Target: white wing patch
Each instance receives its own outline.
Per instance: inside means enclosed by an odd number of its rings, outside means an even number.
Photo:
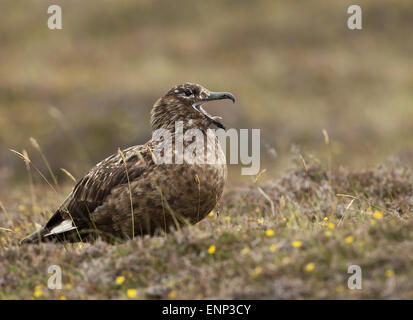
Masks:
[[[72,230],[76,229],[76,227],[75,227],[70,219],[69,219],[62,221],[62,222],[51,230],[48,234],[44,235],[45,236],[49,236],[54,234],[58,234]]]

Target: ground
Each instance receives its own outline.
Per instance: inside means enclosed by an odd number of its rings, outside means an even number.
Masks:
[[[0,216],[0,247],[0,299],[154,299],[201,299],[205,298],[256,299],[352,299],[356,298],[413,299],[413,268],[411,264],[413,253],[412,184],[412,172],[398,160],[390,160],[377,168],[355,172],[345,168],[330,170],[313,160],[299,157],[295,165],[279,179],[273,179],[264,173],[255,181],[243,186],[227,186],[220,209],[215,211],[195,226],[187,226],[163,236],[137,238],[113,245],[100,241],[94,244],[50,244],[19,246],[18,241],[36,228],[36,223],[44,223],[58,201],[63,199],[71,186],[59,187],[55,193],[50,187],[35,187],[31,199],[29,187],[10,191],[10,197],[2,206],[6,214]],[[63,289],[59,290],[48,290],[48,267],[56,264],[62,268]],[[362,286],[360,290],[348,288],[349,265],[359,265],[362,271]]]

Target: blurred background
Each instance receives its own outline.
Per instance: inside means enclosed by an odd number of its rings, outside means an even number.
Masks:
[[[221,115],[227,128],[261,128],[262,167],[277,175],[291,162],[292,148],[322,158],[330,151],[336,166],[343,164],[355,167],[364,167],[379,163],[390,155],[409,156],[413,146],[413,5],[413,1],[365,0],[359,3],[363,10],[363,31],[352,31],[347,28],[347,9],[354,1],[309,0],[305,1],[135,1],[81,0],[61,1],[26,1],[2,0],[0,6],[0,183],[26,181],[24,162],[8,149],[27,150],[30,158],[41,170],[46,170],[40,154],[30,143],[30,136],[37,140],[55,172],[60,174],[59,180],[67,179],[58,168],[65,168],[78,178],[93,165],[121,147],[144,143],[150,138],[149,113],[153,103],[173,85],[183,82],[197,82],[212,90],[231,91],[237,98],[237,104],[217,103],[207,106],[210,113]],[[47,29],[47,7],[53,4],[61,5],[63,14],[63,30]],[[327,152],[322,129],[328,132],[330,145]],[[234,180],[239,179],[239,168],[230,177]]]

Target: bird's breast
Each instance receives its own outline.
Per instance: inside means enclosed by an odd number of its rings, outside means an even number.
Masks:
[[[163,191],[163,196],[168,202],[173,210],[179,212],[188,219],[193,222],[200,220],[208,214],[217,204],[221,197],[227,177],[227,171],[226,158],[217,138],[214,134],[207,134],[203,140],[203,144],[195,145],[195,140],[183,142],[183,151],[184,155],[181,163],[165,164],[158,167],[159,171],[158,176],[158,185]],[[177,151],[181,152],[179,146],[172,144],[173,152],[176,156]]]

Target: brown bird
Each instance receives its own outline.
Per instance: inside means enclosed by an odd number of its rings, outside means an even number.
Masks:
[[[152,139],[143,145],[130,147],[110,156],[91,169],[76,185],[73,190],[57,210],[44,227],[24,239],[21,243],[28,243],[48,241],[93,241],[99,236],[108,242],[118,239],[128,239],[138,235],[153,234],[161,230],[166,231],[188,223],[193,224],[203,219],[209,212],[215,208],[222,194],[227,175],[225,157],[214,131],[208,129],[215,125],[224,129],[219,117],[210,116],[203,108],[203,104],[211,100],[229,99],[235,102],[234,96],[227,92],[211,92],[199,84],[185,83],[173,87],[162,97],[155,102],[151,113]],[[185,157],[181,163],[179,140],[192,129],[198,129],[203,135],[201,142],[203,142],[201,158],[214,160],[207,163],[189,161]],[[171,140],[166,137],[155,138],[156,133],[166,131],[171,133]],[[189,147],[193,140],[183,139],[183,148]],[[164,163],[159,163],[159,156],[164,157]],[[199,152],[194,159],[200,159]]]

